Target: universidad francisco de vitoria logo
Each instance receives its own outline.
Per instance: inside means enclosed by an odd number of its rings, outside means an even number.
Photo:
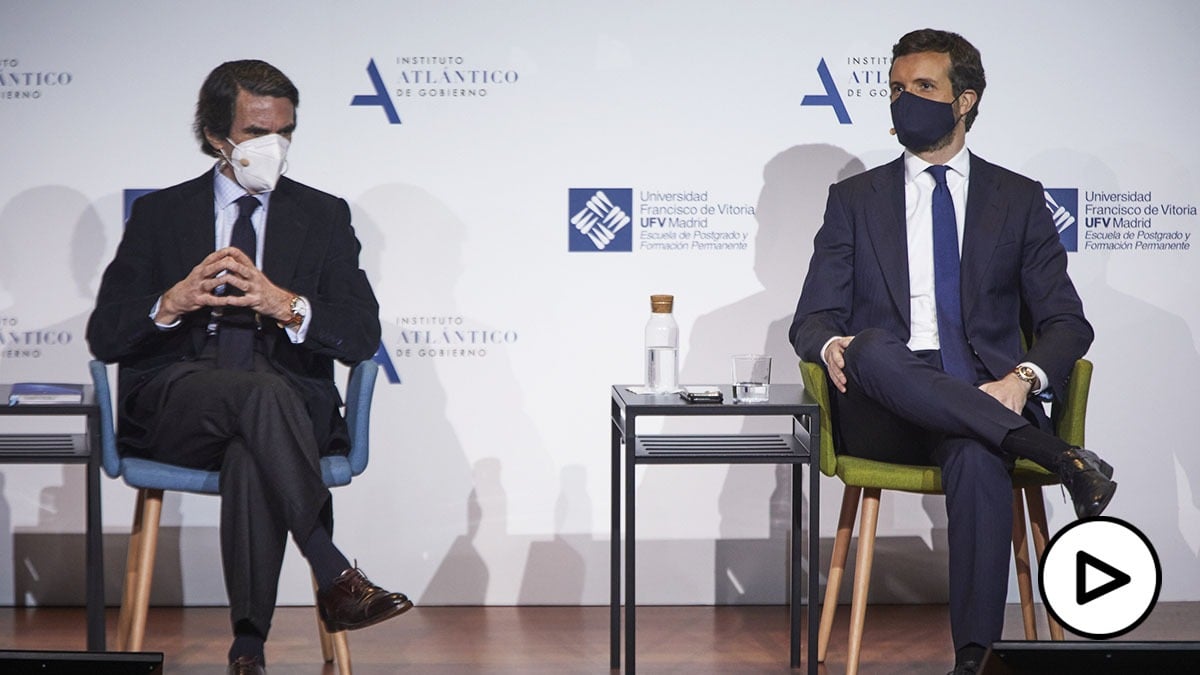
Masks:
[[[1045,188],[1044,193],[1046,207],[1050,212],[1061,242],[1067,252],[1076,252],[1078,248],[1078,188]]]
[[[569,193],[569,252],[632,252],[632,188],[570,188]]]

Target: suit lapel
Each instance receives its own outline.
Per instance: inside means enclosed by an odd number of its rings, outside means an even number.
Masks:
[[[968,320],[976,303],[978,294],[1001,233],[1003,222],[1003,204],[1000,198],[999,181],[993,165],[971,154],[970,179],[968,191],[961,269],[960,286],[964,322]]]
[[[287,179],[281,179],[275,191],[271,195],[266,226],[263,259],[263,271],[272,282],[281,287],[287,288],[294,275],[304,243],[308,227],[302,212],[297,204],[292,186]]]
[[[178,242],[181,268],[184,276],[205,257],[215,250],[215,227],[213,173],[209,172],[191,182],[188,189],[181,198],[182,203],[178,215]]]
[[[873,180],[875,198],[868,200],[867,227],[889,293],[907,328],[910,321],[910,287],[907,245],[904,184],[904,166],[902,157],[885,166]]]
[[[175,271],[176,276],[181,279],[206,257],[214,251],[216,246],[213,173],[209,171],[189,183],[181,195],[178,210],[174,215],[175,237],[178,247],[178,267]],[[202,351],[206,338],[207,315],[196,313],[189,320],[193,353],[198,354]]]

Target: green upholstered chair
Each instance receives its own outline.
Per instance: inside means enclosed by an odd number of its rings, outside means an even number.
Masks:
[[[820,469],[826,475],[840,478],[845,486],[819,629],[818,662],[825,659],[850,542],[861,498],[862,513],[852,598],[846,674],[853,675],[857,672],[862,639],[881,491],[885,489],[924,494],[942,494],[941,476],[939,467],[895,464],[836,454],[833,433],[822,433],[820,441]],[[1026,639],[1037,639],[1025,515],[1027,504],[1036,555],[1040,561],[1048,539],[1042,486],[1060,483],[1057,476],[1026,460],[1017,460],[1013,478],[1013,545]],[[1083,446],[1086,410],[1093,365],[1081,358],[1074,365],[1065,399],[1052,405],[1052,420],[1058,435],[1072,446]],[[806,389],[820,405],[822,430],[833,430],[828,382],[824,368],[818,364],[801,362],[802,377]],[[1048,615],[1050,635],[1055,640],[1063,640],[1063,628]]]

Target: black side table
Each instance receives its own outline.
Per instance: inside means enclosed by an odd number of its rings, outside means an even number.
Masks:
[[[91,384],[84,386],[82,404],[7,405],[12,386],[4,383],[0,388],[0,416],[84,416],[87,430],[81,434],[18,434],[0,433],[0,464],[30,464],[39,463],[62,464],[86,464],[86,499],[87,503],[86,526],[86,578],[87,648],[91,651],[105,651],[104,590],[100,480],[100,413]]]
[[[620,669],[621,506],[623,488],[625,503],[625,653],[627,673],[635,672],[636,609],[635,465],[639,464],[792,464],[792,519],[790,627],[791,642],[790,667],[800,667],[802,520],[799,511],[802,500],[802,465],[809,464],[809,511],[808,638],[807,661],[809,674],[816,674],[819,543],[819,473],[813,463],[819,443],[819,407],[798,384],[772,384],[767,403],[732,403],[731,387],[723,386],[724,404],[687,403],[677,395],[640,395],[629,392],[624,384],[612,386],[612,442],[610,654],[610,667]],[[793,431],[789,434],[677,435],[637,435],[636,421],[639,416],[791,416]]]

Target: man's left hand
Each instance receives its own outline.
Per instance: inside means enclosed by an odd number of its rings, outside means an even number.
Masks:
[[[980,389],[1000,402],[1007,408],[1020,415],[1031,390],[1031,384],[1018,378],[1010,373],[1000,380],[979,385]]]
[[[269,317],[281,322],[286,322],[292,318],[291,303],[294,294],[278,287],[264,274],[244,252],[237,248],[231,247],[227,249],[226,268],[227,274],[220,279],[244,292],[241,296],[222,295],[218,304],[226,306],[246,307],[256,312],[263,317]]]

